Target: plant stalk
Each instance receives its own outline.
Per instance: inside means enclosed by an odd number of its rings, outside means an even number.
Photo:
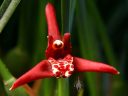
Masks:
[[[4,4],[10,2],[10,3],[6,10],[3,14],[3,15],[0,20],[0,33],[1,33],[7,23],[12,15],[16,9],[21,0],[12,0],[11,2],[8,0],[4,0]],[[6,7],[2,6],[3,8],[0,9],[3,10],[5,9],[2,9]]]
[[[68,78],[64,79],[66,78],[59,78],[58,81],[58,95],[56,96],[69,96],[69,83]]]

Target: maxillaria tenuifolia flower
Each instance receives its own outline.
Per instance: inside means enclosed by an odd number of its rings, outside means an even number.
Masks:
[[[24,84],[34,80],[45,78],[55,77],[59,78],[61,77],[66,78],[70,76],[75,72],[104,72],[114,74],[119,74],[119,72],[113,67],[109,65],[101,63],[88,60],[76,57],[71,55],[71,49],[72,49],[70,41],[70,33],[65,33],[64,36],[61,36],[59,31],[56,19],[55,11],[53,5],[49,3],[46,6],[45,13],[46,11],[46,16],[48,27],[48,44],[45,55],[46,55],[47,60],[43,60],[39,63],[33,68],[16,80],[10,89],[11,90],[12,90]]]

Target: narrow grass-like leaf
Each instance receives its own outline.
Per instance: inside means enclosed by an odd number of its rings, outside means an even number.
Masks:
[[[111,34],[115,32],[112,31],[115,31],[119,29],[121,25],[125,18],[127,18],[128,13],[126,9],[125,11],[125,9],[127,5],[122,2],[122,3],[119,4],[115,9],[108,21],[108,31],[112,32],[111,33]]]
[[[10,18],[17,7],[21,0],[12,0],[9,5],[5,12],[4,13],[1,19],[0,20],[0,34],[7,23]],[[9,0],[6,1],[8,2]]]
[[[9,96],[13,95],[16,96],[20,96],[20,95],[24,96],[28,96],[24,89],[22,88],[17,89],[14,91],[9,91],[9,89],[14,81],[15,81],[15,78],[14,78],[6,67],[0,59],[0,74],[3,79],[5,86],[6,92],[7,92]]]
[[[69,33],[70,31],[71,33],[73,24],[74,17],[76,6],[76,0],[70,0],[69,11],[69,18],[68,22],[69,22],[67,26],[68,28],[67,27]]]
[[[94,0],[87,0],[87,2],[89,13],[92,17],[92,18],[95,22],[97,24],[95,24],[98,31],[98,33],[101,39],[101,41],[103,45],[105,52],[107,58],[109,63],[114,66],[118,65],[117,64],[116,58],[115,57],[114,52],[112,48],[112,46],[109,39],[107,34],[107,30],[105,26],[102,21],[101,17],[96,6],[94,2]]]
[[[83,57],[87,59],[97,60],[99,56],[98,51],[99,51],[98,48],[96,37],[96,36],[94,32],[92,24],[93,25],[91,22],[93,21],[89,18],[88,12],[87,14],[86,4],[85,2],[81,0],[82,1],[77,2],[78,6],[77,13],[78,11],[77,16],[77,22],[79,35],[78,35],[79,37],[80,49],[82,56]],[[97,79],[97,74],[93,73],[87,73],[86,75],[87,81],[89,88],[91,96],[99,96],[100,93],[99,92],[100,86],[97,85],[100,85],[100,81],[99,83],[96,83],[97,80],[101,80],[99,79]]]
[[[108,36],[106,26],[105,28],[105,24],[104,24],[100,15],[100,13],[99,13],[94,0],[87,0],[87,2],[89,13],[92,18],[93,22],[94,20],[96,24],[95,23],[96,29],[97,31],[99,36],[104,49],[105,54],[107,59],[109,63],[110,64],[116,67],[117,67],[117,62],[114,52],[113,48],[112,50],[113,47]],[[112,91],[112,85],[113,87],[112,83],[112,79],[111,78],[113,77],[108,76],[110,77],[106,80],[105,78],[105,80],[108,86],[104,89],[108,91],[103,94],[107,94],[110,95]],[[104,77],[109,77],[105,75],[104,75]]]
[[[1,84],[0,89],[0,96],[8,96],[5,90],[3,82],[1,78],[1,74],[0,77],[1,81],[0,79],[0,86]]]
[[[11,1],[12,0],[4,0],[1,5],[0,8],[0,18],[1,18],[8,7]]]

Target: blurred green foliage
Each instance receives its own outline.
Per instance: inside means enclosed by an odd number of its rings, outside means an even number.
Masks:
[[[0,34],[0,57],[1,61],[0,64],[5,64],[3,68],[8,68],[9,72],[11,72],[16,78],[20,76],[39,62],[41,60],[46,58],[44,53],[47,46],[47,26],[45,14],[45,7],[48,2],[51,2],[55,6],[57,19],[59,26],[60,31],[62,34],[66,32],[71,32],[71,40],[73,48],[72,53],[77,56],[92,60],[99,61],[110,64],[117,68],[120,72],[120,76],[114,76],[103,73],[89,73],[75,74],[69,78],[65,80],[58,80],[53,78],[49,79],[43,79],[40,83],[38,92],[38,96],[56,96],[59,92],[60,96],[126,96],[128,95],[127,91],[128,87],[128,79],[127,75],[128,71],[128,58],[127,60],[128,54],[128,1],[126,0],[21,0],[21,1],[1,33]],[[4,76],[7,73],[3,71],[5,69],[0,68],[0,96],[10,96],[8,92],[6,91],[8,87],[5,87],[4,82]],[[11,0],[0,0],[0,5],[4,1],[9,1],[4,8],[4,10],[0,11],[0,21],[2,17]],[[82,86],[80,90],[79,90],[74,86],[78,80],[79,76]],[[33,83],[29,85],[32,86]]]

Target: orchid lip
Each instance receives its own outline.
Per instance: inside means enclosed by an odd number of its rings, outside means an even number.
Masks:
[[[62,59],[54,60],[56,59],[50,58],[48,60],[52,67],[52,71],[55,77],[58,78],[62,77],[66,78],[72,75],[73,70],[74,72],[73,58],[71,55],[68,55],[66,56]]]

